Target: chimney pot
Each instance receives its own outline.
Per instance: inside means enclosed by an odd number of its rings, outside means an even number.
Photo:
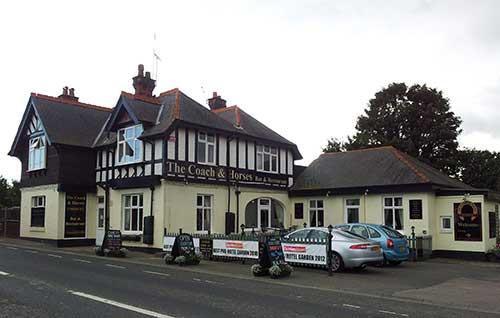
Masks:
[[[155,82],[156,81],[151,78],[151,74],[150,72],[146,72],[146,76],[144,76],[144,66],[143,64],[139,64],[138,69],[138,75],[133,78],[133,86],[135,90],[135,95],[139,95],[148,97],[152,97],[153,95],[152,93],[155,87]]]
[[[62,95],[68,95],[68,86],[64,86],[63,88],[63,92]]]
[[[145,77],[149,79],[151,78],[151,74],[148,70],[145,74],[147,75]]]
[[[69,95],[73,97],[75,96],[74,93],[75,89],[74,88],[70,88],[69,91]]]
[[[217,92],[213,92],[213,97],[217,97]]]
[[[144,66],[143,64],[139,64],[138,67],[138,76],[142,76],[140,77],[144,76]]]
[[[213,92],[213,97],[208,99],[209,108],[212,110],[214,110],[224,108],[226,107],[226,100],[222,99],[221,96],[218,96],[217,92]]]

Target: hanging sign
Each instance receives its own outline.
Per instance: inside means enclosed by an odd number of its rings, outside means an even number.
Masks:
[[[81,238],[86,237],[86,193],[66,193],[65,216],[64,238]]]
[[[481,203],[475,203],[468,201],[463,202],[454,204],[454,233],[456,241],[482,241]]]

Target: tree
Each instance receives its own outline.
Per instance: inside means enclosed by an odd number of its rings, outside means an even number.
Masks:
[[[338,138],[331,138],[327,141],[327,145],[326,146],[322,148],[322,150],[324,153],[335,152],[342,152],[346,150],[345,146],[345,142],[340,141]]]
[[[375,94],[375,98],[370,100],[364,114],[358,117],[355,135],[349,139],[344,148],[349,150],[376,146],[391,145],[421,160],[450,175],[455,173],[457,168],[456,161],[458,143],[457,138],[460,133],[461,119],[450,110],[449,100],[443,96],[442,92],[424,85],[414,85],[409,87],[404,83],[393,83]]]
[[[477,188],[482,188],[496,190],[500,190],[500,153],[496,152],[492,152],[485,150],[465,149],[458,152],[457,160],[458,168],[457,177],[467,184]]]
[[[0,176],[0,207],[8,207],[19,206],[21,198],[20,189],[20,184],[16,181],[12,181],[11,185],[4,177]]]

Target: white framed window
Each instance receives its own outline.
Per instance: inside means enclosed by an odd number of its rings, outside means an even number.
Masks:
[[[309,203],[309,225],[312,227],[323,227],[324,225],[324,204],[323,200],[310,200]]]
[[[346,223],[358,223],[359,221],[360,202],[360,198],[347,198],[349,199],[345,199],[345,217]]]
[[[440,219],[440,231],[443,233],[451,233],[452,231],[452,217],[450,216],[441,216]]]
[[[44,227],[45,216],[46,198],[45,196],[33,196],[31,199],[31,227]]]
[[[404,228],[403,205],[403,201],[402,197],[383,197],[384,209],[384,225],[394,228],[396,230],[403,230]]]
[[[105,222],[105,197],[103,196],[98,196],[97,199],[97,228],[101,229],[104,228]]]
[[[123,231],[126,232],[136,234],[142,232],[143,226],[143,194],[128,194],[122,196],[123,214]]]
[[[207,232],[211,230],[211,223],[213,203],[213,196],[211,195],[198,194],[196,204],[196,230],[199,232]]]
[[[198,163],[207,164],[215,164],[215,134],[210,134],[203,132],[198,132],[197,151],[197,157]]]
[[[43,136],[33,137],[29,139],[29,148],[28,169],[29,171],[43,169],[46,167],[46,143],[45,136],[41,135]]]
[[[260,171],[278,173],[278,150],[276,147],[272,147],[263,145],[257,145],[256,153],[257,163],[257,170]]]
[[[117,139],[117,158],[118,164],[123,164],[137,162],[142,161],[142,154],[143,142],[137,138],[142,134],[143,130],[142,125],[136,125],[134,126],[127,127],[118,130]]]

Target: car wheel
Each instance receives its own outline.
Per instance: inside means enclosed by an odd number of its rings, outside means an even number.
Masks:
[[[332,256],[331,263],[332,261],[332,270],[333,272],[337,272],[342,270],[344,266],[342,258],[338,253],[334,252]]]
[[[366,267],[366,264],[363,264],[363,265],[352,268],[356,271],[361,271],[365,269],[366,269],[367,265]]]

